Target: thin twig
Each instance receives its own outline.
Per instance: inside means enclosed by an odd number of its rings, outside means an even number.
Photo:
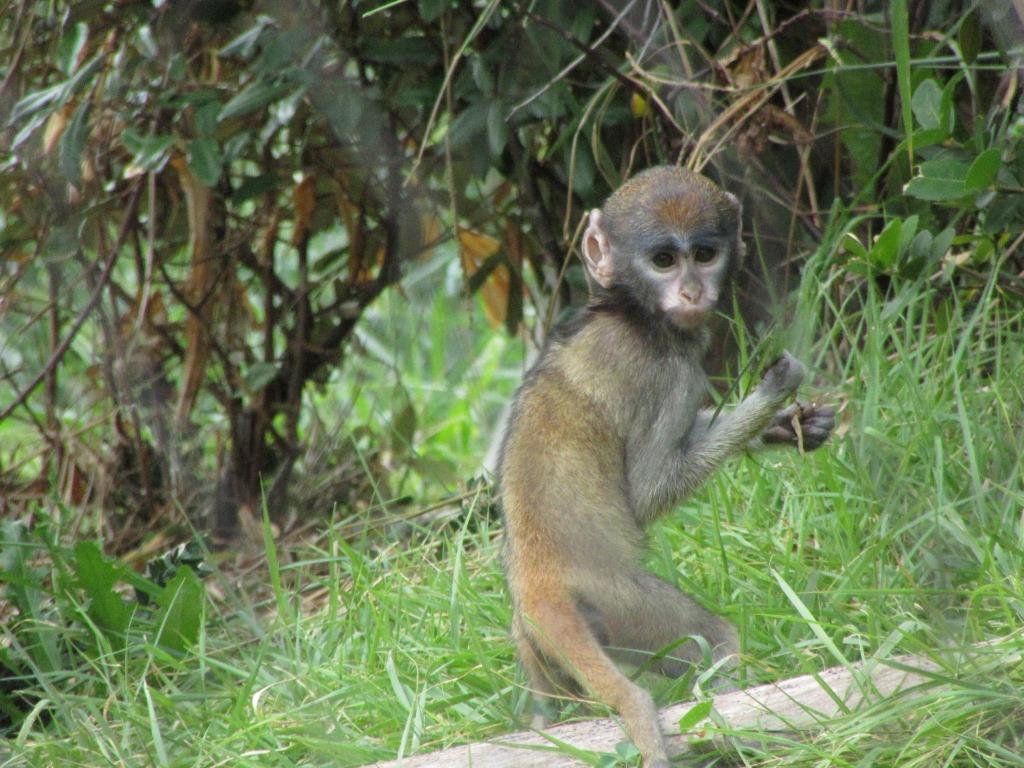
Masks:
[[[531,11],[526,11],[526,15],[545,26],[551,27],[571,43],[584,49],[582,53],[565,67],[553,78],[541,88],[512,108],[505,118],[506,122],[517,112],[534,101],[563,79],[582,62],[593,55],[593,54],[615,30],[622,19],[632,8],[637,0],[630,0],[608,27],[591,46],[587,47],[561,29],[551,24]],[[621,76],[621,72],[616,74]]]
[[[67,335],[53,353],[42,370],[36,375],[32,381],[0,414],[0,423],[22,404],[58,364],[88,317],[99,302],[103,289],[109,278],[122,246],[130,229],[137,206],[142,185],[136,180],[131,192],[131,196],[123,225],[120,230],[116,241],[111,249],[97,283],[86,305],[80,312]]]

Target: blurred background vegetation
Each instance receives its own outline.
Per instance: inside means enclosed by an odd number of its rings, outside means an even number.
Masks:
[[[1020,624],[1021,600],[990,595],[989,613],[923,627],[921,615],[944,616],[983,583],[1005,596],[1021,586],[1022,313],[1024,309],[1024,114],[1020,62],[1024,23],[1014,3],[957,1],[737,2],[418,0],[339,2],[260,0],[10,0],[0,3],[0,520],[1,639],[0,726],[26,738],[62,698],[57,680],[92,680],[79,703],[114,687],[124,694],[125,718],[151,733],[146,759],[163,764],[152,728],[163,716],[127,682],[113,682],[95,659],[140,643],[173,667],[209,632],[207,597],[222,606],[230,588],[205,586],[204,546],[164,551],[194,538],[236,551],[265,547],[270,566],[241,564],[236,583],[271,591],[223,612],[245,618],[254,652],[267,653],[263,597],[283,621],[327,605],[328,624],[314,630],[362,665],[353,683],[324,679],[324,690],[350,690],[349,751],[299,740],[344,765],[421,746],[424,730],[419,672],[394,667],[403,610],[446,611],[429,652],[471,672],[438,742],[512,726],[511,653],[472,634],[505,625],[486,471],[504,405],[552,324],[587,296],[575,248],[582,216],[631,173],[655,163],[681,163],[709,174],[743,199],[748,257],[735,308],[708,363],[726,388],[739,372],[746,378],[783,342],[815,366],[818,389],[849,403],[835,449],[794,482],[829,514],[832,538],[803,529],[782,558],[793,570],[829,562],[838,570],[867,550],[881,558],[846,595],[818,570],[804,585],[840,629],[865,610],[854,646],[892,651],[894,625],[932,646],[960,625],[962,641],[990,638]],[[742,525],[771,532],[785,479],[762,480],[745,465],[702,497],[726,509],[766,501],[769,519],[736,519],[734,548],[759,550]],[[760,569],[691,562],[675,573],[685,587],[717,602],[738,594],[792,612],[776,583],[746,584]],[[802,670],[818,633],[783,635],[752,614],[744,625],[768,672]],[[721,546],[722,529],[689,512],[658,540],[663,564]],[[473,567],[474,620],[456,610],[459,573]],[[343,612],[376,626],[368,641],[333,627]],[[906,603],[887,620],[866,607],[870,590]],[[302,542],[291,581],[276,557],[284,542]],[[245,749],[230,738],[196,753],[238,759]],[[289,644],[282,657],[315,681],[304,653]],[[394,578],[424,589],[397,606]],[[507,702],[470,715],[480,701]]]

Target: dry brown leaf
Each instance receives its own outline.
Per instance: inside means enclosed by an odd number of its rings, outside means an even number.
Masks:
[[[76,104],[69,102],[59,109],[53,112],[48,119],[43,134],[43,155],[48,156],[52,153],[64,132],[70,117],[73,114]]]
[[[349,281],[356,286],[369,282],[372,278],[370,266],[366,257],[366,239],[359,210],[348,197],[343,187],[340,184],[336,195],[339,214],[348,235],[349,243],[348,249],[349,253],[348,264]]]
[[[501,264],[491,271],[479,290],[484,304],[485,315],[489,323],[496,328],[503,325],[508,306],[510,283],[510,274],[506,265]],[[482,266],[485,262],[499,250],[500,244],[498,240],[488,235],[464,228],[458,228],[458,235],[460,258],[466,279],[471,278]]]
[[[292,233],[291,244],[296,247],[307,238],[310,223],[315,207],[315,179],[311,176],[307,175],[297,184],[293,191],[293,203],[295,211],[294,229]]]
[[[185,327],[185,353],[181,389],[175,417],[179,428],[184,430],[201,384],[204,379],[210,354],[209,323],[215,303],[211,294],[214,277],[210,217],[211,205],[210,190],[192,174],[185,157],[176,154],[171,160],[171,165],[178,174],[180,183],[185,195],[190,231],[190,240],[192,253],[190,270],[182,291],[194,311],[187,312]]]

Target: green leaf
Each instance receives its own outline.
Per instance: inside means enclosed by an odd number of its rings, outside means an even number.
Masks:
[[[949,251],[955,237],[955,230],[952,228],[947,228],[934,237],[931,247],[930,257],[933,262],[941,261]]]
[[[978,155],[968,169],[965,179],[967,189],[971,191],[980,190],[990,187],[995,183],[998,172],[1002,164],[1001,153],[998,149],[990,148]]]
[[[79,584],[89,598],[88,614],[97,625],[107,634],[113,638],[123,637],[130,623],[133,611],[113,588],[115,582],[119,580],[121,569],[106,559],[94,541],[82,541],[74,548],[75,573]]]
[[[221,122],[229,119],[246,115],[280,99],[292,89],[291,85],[283,83],[276,83],[258,79],[227,102],[221,111],[219,118]]]
[[[920,83],[914,92],[911,104],[914,116],[921,127],[927,129],[936,129],[942,127],[942,108],[943,92],[936,83],[934,79],[928,78]]]
[[[896,261],[900,251],[901,237],[903,223],[902,219],[894,218],[886,226],[876,239],[868,254],[868,260],[874,265],[884,270],[891,268]]]
[[[79,57],[88,39],[88,25],[83,22],[77,22],[70,27],[60,39],[57,49],[57,66],[66,75],[71,75],[74,71]]]
[[[458,147],[479,141],[487,123],[490,106],[489,100],[481,99],[460,112],[452,122],[449,131],[449,140],[452,147]]]
[[[186,566],[179,569],[176,575],[157,596],[156,600],[160,608],[153,619],[157,629],[156,644],[180,652],[192,646],[198,637],[203,611],[205,592],[202,584],[191,568]]]
[[[958,32],[958,43],[966,65],[970,65],[974,63],[980,51],[982,42],[982,32],[979,17],[977,10],[973,10],[964,17]]]
[[[13,126],[24,118],[37,112],[59,101],[64,91],[64,84],[62,83],[29,93],[21,99],[13,106],[7,124]]]
[[[941,158],[921,163],[919,175],[910,180],[904,187],[904,193],[922,200],[937,201],[957,200],[972,193],[967,187],[966,180],[969,167],[966,163],[958,159],[948,158]]]
[[[236,204],[241,203],[259,196],[270,190],[277,189],[280,184],[280,178],[274,174],[264,174],[256,176],[245,177],[231,197],[232,202]]]
[[[961,180],[921,177],[915,177],[906,184],[903,191],[907,195],[918,199],[935,202],[956,200],[965,197],[968,193],[965,182]]]
[[[392,418],[392,431],[395,438],[392,442],[393,449],[398,453],[403,455],[407,453],[413,444],[417,425],[417,416],[414,406],[406,399],[405,405]]]
[[[912,96],[911,90],[909,26],[907,7],[907,0],[891,0],[890,7],[892,42],[896,64],[898,89],[900,96],[903,128],[907,143],[908,157],[912,162],[913,155]]]
[[[508,140],[508,126],[504,117],[505,108],[503,103],[496,100],[491,102],[487,116],[487,135],[489,148],[492,156],[498,156],[503,152]]]
[[[220,113],[221,107],[220,103],[214,100],[211,100],[196,106],[195,114],[196,130],[200,137],[211,137],[216,131]]]
[[[909,252],[912,259],[926,261],[931,255],[934,238],[930,231],[924,230],[915,235],[909,246]]]
[[[919,215],[912,215],[903,220],[902,226],[900,230],[900,235],[899,247],[902,252],[908,248],[917,231],[919,220]]]
[[[449,4],[449,0],[418,0],[418,10],[423,21],[428,22],[433,22],[442,14]]]
[[[69,182],[77,186],[81,179],[81,159],[89,133],[89,124],[88,120],[91,109],[91,102],[87,100],[79,105],[60,139],[58,155],[58,166]]]
[[[267,27],[274,23],[272,17],[262,15],[257,18],[256,24],[232,40],[219,50],[218,55],[222,57],[239,56],[246,59],[251,58],[257,50],[261,35]]]
[[[426,37],[415,37],[408,36],[397,38],[368,38],[360,42],[359,48],[368,60],[383,63],[402,65],[431,65],[437,60],[440,54],[435,48],[434,44]]]
[[[175,137],[171,135],[141,135],[127,128],[122,134],[122,141],[125,147],[133,157],[133,163],[147,171],[156,171],[163,167],[169,157],[170,150],[174,143]]]
[[[692,730],[697,724],[706,719],[711,712],[713,707],[713,702],[709,700],[697,703],[686,712],[678,721],[679,731],[684,732]]]
[[[189,140],[187,145],[189,166],[201,182],[208,187],[214,186],[221,176],[223,161],[218,142],[211,138]]]
[[[845,232],[840,240],[840,245],[843,250],[857,258],[866,259],[868,254],[867,250],[854,233],[850,232]]]

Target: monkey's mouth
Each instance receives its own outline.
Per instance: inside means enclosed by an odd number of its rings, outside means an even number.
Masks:
[[[694,329],[703,325],[706,321],[713,307],[702,304],[695,305],[676,305],[666,309],[666,313],[671,322],[677,327],[688,330]]]

